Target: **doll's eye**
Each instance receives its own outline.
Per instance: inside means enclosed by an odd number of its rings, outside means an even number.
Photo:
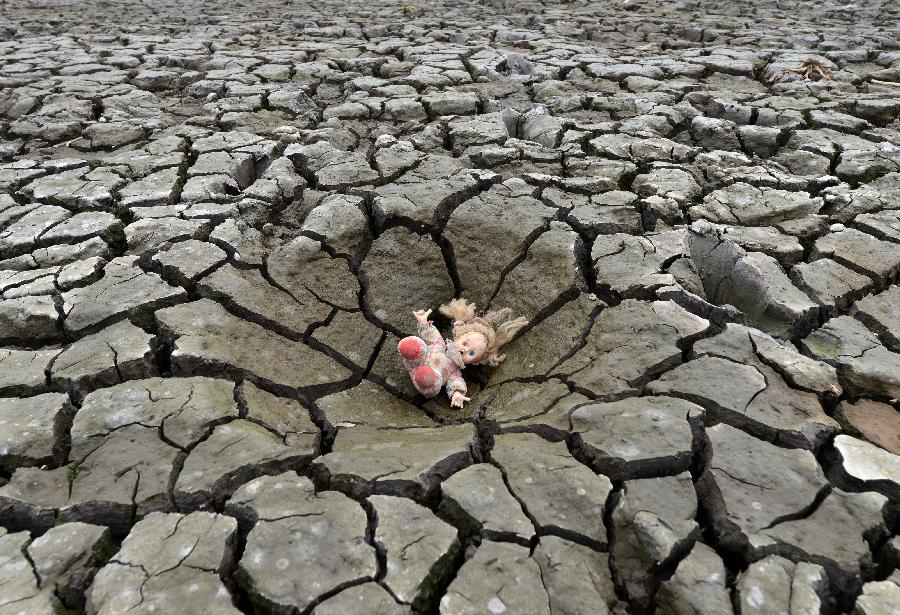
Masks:
[[[475,352],[473,351],[468,352],[469,356],[475,356]]]
[[[468,343],[467,341],[464,341],[463,344],[464,347],[467,347]]]

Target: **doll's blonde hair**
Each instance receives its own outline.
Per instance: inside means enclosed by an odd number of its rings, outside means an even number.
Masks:
[[[462,298],[452,300],[438,308],[440,312],[454,321],[452,332],[454,339],[470,332],[475,332],[483,335],[487,341],[485,356],[477,363],[495,366],[504,360],[506,355],[499,353],[500,348],[510,341],[520,329],[524,327],[528,321],[525,317],[512,318],[513,311],[509,308],[504,308],[490,311],[481,316],[476,316],[476,305]]]

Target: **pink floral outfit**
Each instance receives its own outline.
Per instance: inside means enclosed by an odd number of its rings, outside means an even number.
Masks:
[[[460,351],[452,340],[444,340],[434,325],[430,321],[427,325],[419,324],[418,329],[419,336],[409,336],[399,342],[398,351],[416,389],[425,397],[434,397],[439,393],[442,387],[446,386],[447,395],[452,399],[454,393],[459,392],[465,394],[467,389],[465,381],[460,373],[464,365]]]

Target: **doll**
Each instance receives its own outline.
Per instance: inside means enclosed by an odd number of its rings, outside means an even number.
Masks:
[[[413,313],[417,322],[419,335],[406,337],[398,345],[398,351],[416,389],[426,397],[435,397],[444,386],[452,406],[460,408],[471,398],[465,396],[467,387],[461,373],[465,366],[484,364],[496,367],[506,356],[499,353],[499,349],[513,338],[516,333],[528,323],[525,317],[511,319],[512,310],[508,308],[491,311],[481,316],[475,316],[476,305],[460,298],[441,306],[439,311],[453,320],[452,339],[444,340],[435,326],[427,319],[432,310],[418,310]]]

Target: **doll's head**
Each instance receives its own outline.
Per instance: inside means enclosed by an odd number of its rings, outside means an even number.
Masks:
[[[440,312],[454,320],[452,335],[466,365],[486,364],[494,367],[504,360],[505,356],[499,353],[500,348],[512,339],[517,332],[527,324],[527,319],[523,317],[512,319],[512,309],[507,308],[491,311],[481,316],[475,315],[476,305],[459,297],[440,307]]]

